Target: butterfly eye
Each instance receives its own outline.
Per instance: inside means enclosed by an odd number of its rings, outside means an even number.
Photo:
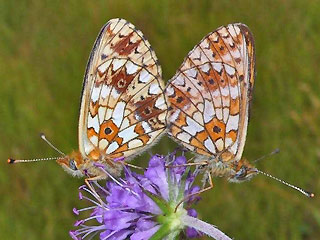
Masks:
[[[240,170],[236,173],[235,178],[240,179],[242,179],[246,177],[247,173],[246,167],[244,166],[242,166]]]
[[[74,171],[78,170],[73,159],[72,159],[69,161],[69,165],[70,169],[74,170]]]

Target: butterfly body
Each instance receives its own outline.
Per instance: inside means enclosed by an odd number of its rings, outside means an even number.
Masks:
[[[56,161],[71,174],[79,176],[84,175],[98,179],[104,179],[108,175],[119,176],[123,166],[123,161],[128,161],[154,144],[166,130],[167,100],[163,92],[164,84],[161,76],[162,72],[155,54],[150,45],[141,32],[130,23],[123,19],[111,19],[100,31],[90,55],[85,74],[81,99],[78,134],[79,140],[79,151],[74,152],[70,155]],[[101,170],[102,165],[108,173]]]
[[[229,182],[241,182],[249,180],[254,176],[258,174],[258,172],[256,168],[250,164],[247,160],[243,159],[239,161],[235,161],[232,157],[227,162],[225,158],[218,157],[213,159],[208,159],[206,165],[200,167],[200,171],[204,173],[205,177],[204,178],[206,182],[208,175],[206,174],[210,174],[215,177],[225,177],[227,178]],[[203,162],[203,160],[199,161]]]

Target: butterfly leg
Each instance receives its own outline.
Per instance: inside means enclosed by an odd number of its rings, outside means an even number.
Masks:
[[[196,157],[194,156],[190,158],[187,162],[188,163],[193,161]]]
[[[213,188],[214,186],[212,178],[212,176],[213,175],[209,174],[209,186],[200,190],[200,191],[187,195],[186,197],[179,202],[175,208],[175,212],[176,212],[178,207],[184,202],[188,200],[189,198],[193,196],[198,195],[209,190]]]
[[[146,169],[132,164],[126,163],[128,162],[123,162],[124,165],[130,167],[135,168],[141,170],[143,170]]]
[[[196,162],[183,164],[175,165],[169,165],[171,164],[164,166],[167,168],[183,167],[194,166],[201,166],[206,165],[209,163],[205,161],[203,162]]]
[[[101,205],[102,206],[106,204],[102,201],[102,200],[99,195],[91,184],[91,182],[97,181],[105,178],[101,176],[94,176],[96,177],[91,177],[84,179],[85,183],[91,191],[93,196],[97,198],[95,199],[98,199]]]

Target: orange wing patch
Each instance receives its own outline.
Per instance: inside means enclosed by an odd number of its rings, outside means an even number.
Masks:
[[[119,128],[114,124],[112,120],[110,120],[103,122],[100,126],[99,139],[105,139],[109,142],[114,139],[117,135],[119,131]]]
[[[205,129],[206,127],[208,134],[209,132],[211,139],[214,141],[218,141],[216,140],[221,139],[224,141],[225,136],[226,126],[223,122],[218,120],[217,118],[213,118],[209,123],[205,124]]]

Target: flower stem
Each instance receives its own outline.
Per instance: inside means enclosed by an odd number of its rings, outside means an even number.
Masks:
[[[156,233],[153,234],[149,240],[160,240],[164,238],[166,236],[170,234],[170,228],[169,224],[163,224]]]
[[[181,218],[181,222],[185,225],[189,227],[191,227],[217,240],[233,240],[217,228],[214,226],[205,222],[200,220],[200,219],[195,218],[188,215],[182,215]]]

